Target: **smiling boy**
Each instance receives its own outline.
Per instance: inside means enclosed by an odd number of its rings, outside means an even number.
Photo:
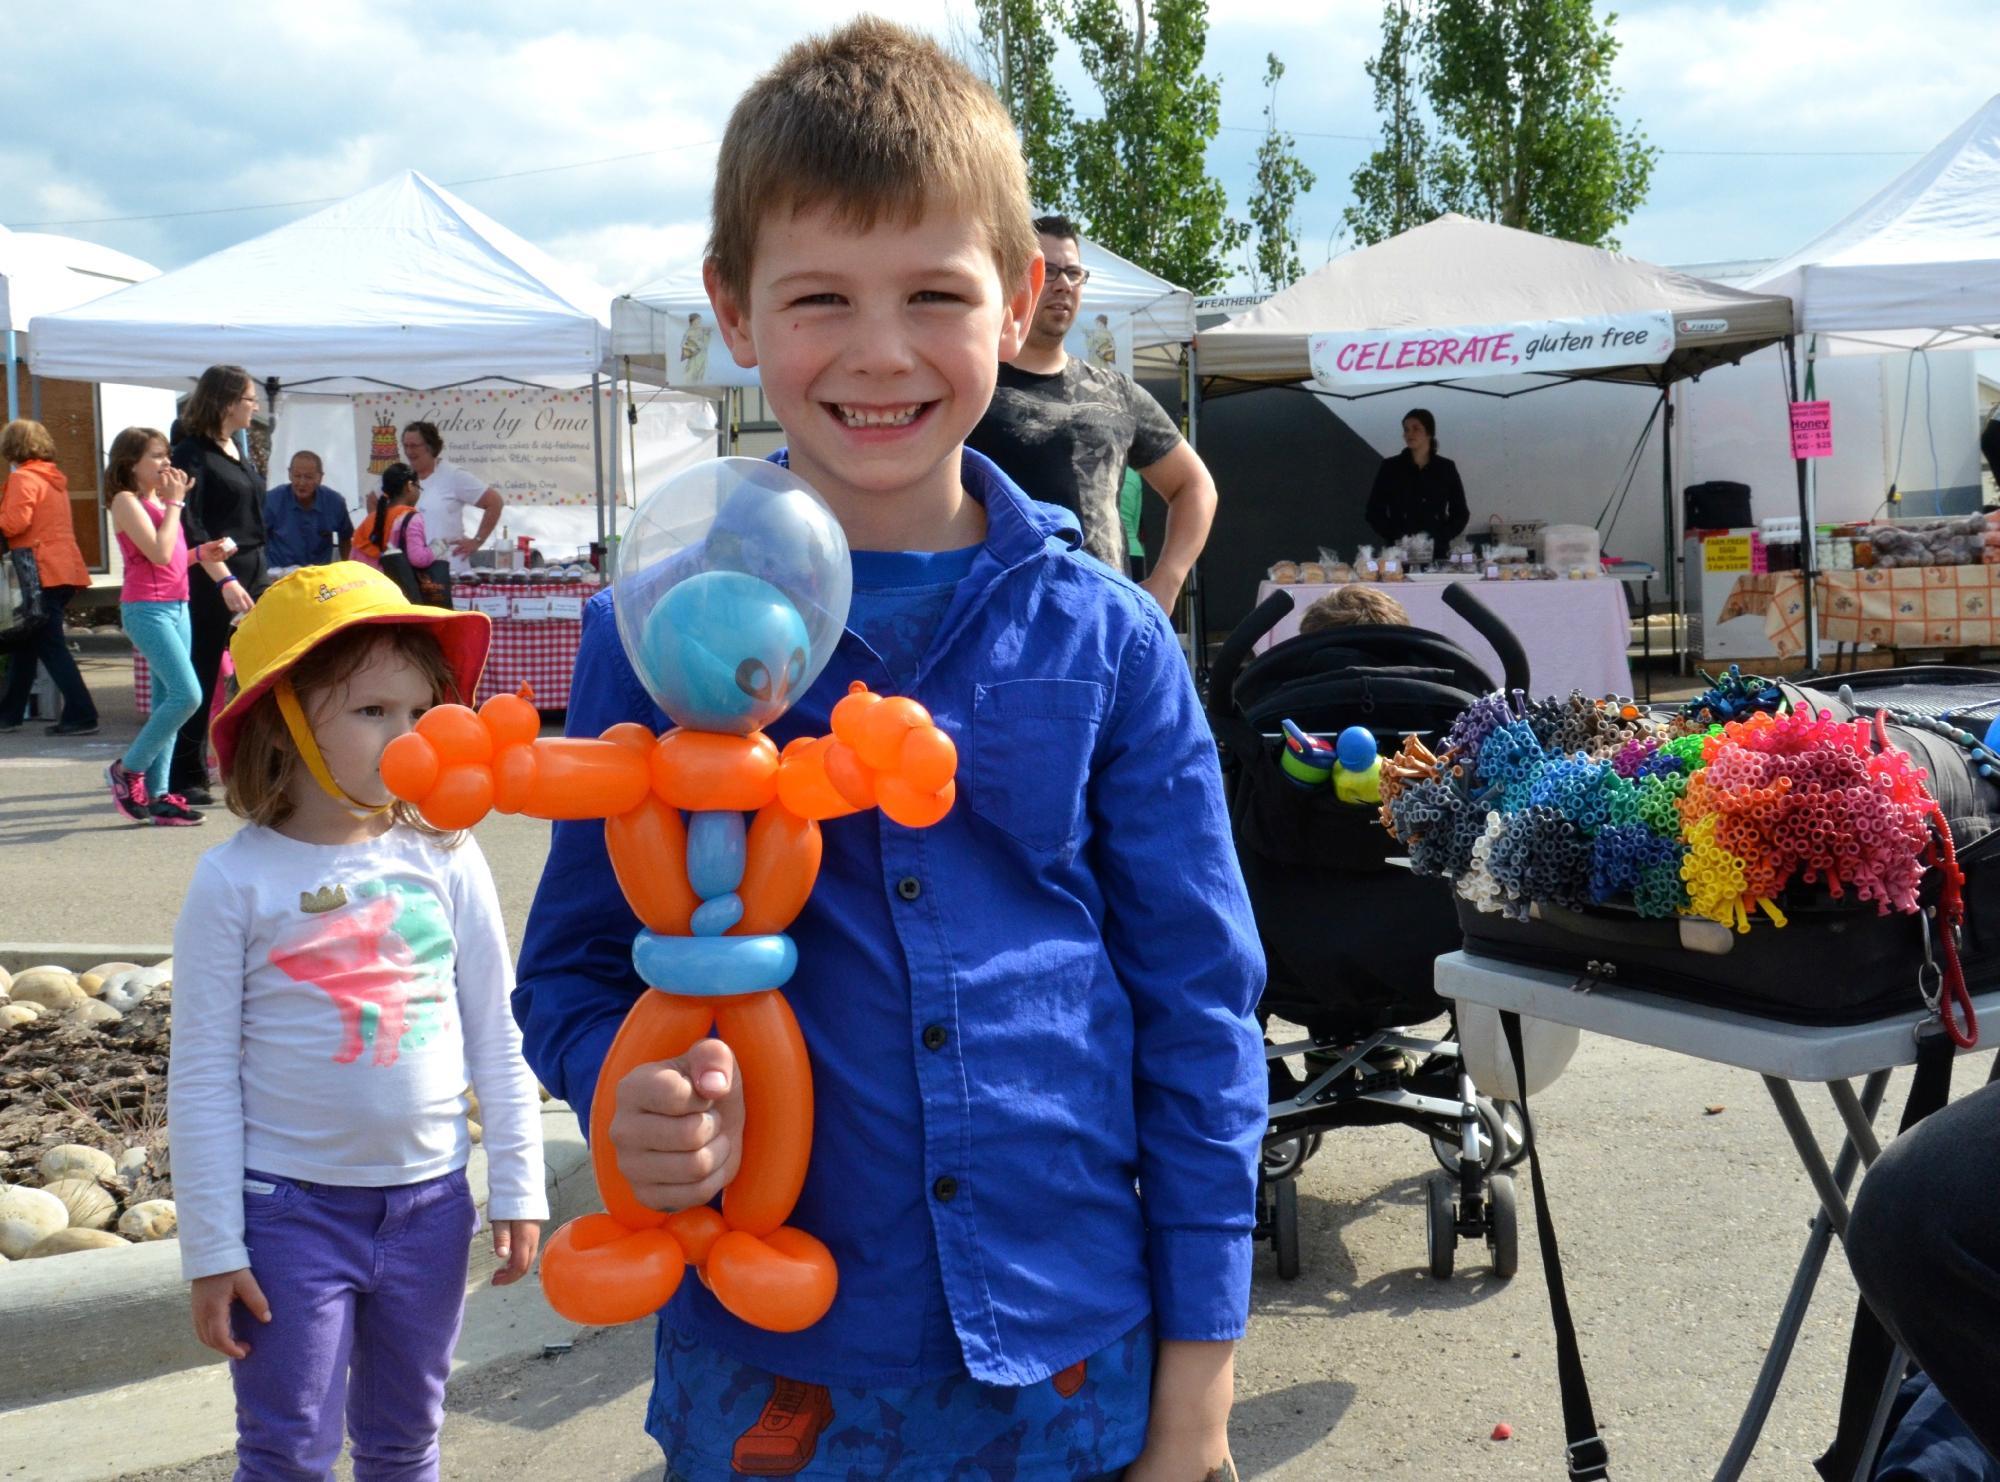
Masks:
[[[958,803],[941,823],[919,832],[870,815],[829,826],[818,887],[793,929],[801,966],[787,989],[815,1062],[814,1158],[793,1220],[834,1250],[841,1288],[826,1318],[795,1335],[748,1328],[688,1281],[663,1313],[648,1426],[685,1482],[742,1476],[1072,1479],[1121,1474],[1135,1482],[1233,1478],[1227,1435],[1234,1344],[1247,1318],[1255,1180],[1266,1076],[1253,1011],[1264,970],[1224,814],[1215,755],[1174,633],[1143,591],[1080,553],[1074,516],[1034,501],[962,442],[991,400],[998,364],[1021,345],[1042,275],[1012,126],[991,93],[926,38],[867,18],[795,47],[738,102],[720,152],[706,280],[721,336],[739,365],[754,367],[789,440],[788,460],[842,520],[854,557],[855,601],[833,662],[772,735],[820,734],[850,680],[917,699],[958,744]],[[734,1173],[744,1120],[735,1062],[718,1040],[599,1088],[603,1052],[642,986],[628,964],[636,921],[621,900],[598,825],[559,822],[524,944],[516,1003],[531,1063],[586,1119],[593,1094],[617,1097],[610,1138],[638,1196],[662,1210],[707,1202]],[[620,649],[607,596],[589,603],[568,726],[590,736],[624,720],[665,727]]]

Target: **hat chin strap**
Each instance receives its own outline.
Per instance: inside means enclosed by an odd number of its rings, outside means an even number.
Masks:
[[[365,817],[386,813],[394,804],[369,805],[358,801],[345,792],[334,778],[321,753],[288,675],[275,682],[274,693],[281,713],[296,747],[310,774],[324,792],[345,807]]]

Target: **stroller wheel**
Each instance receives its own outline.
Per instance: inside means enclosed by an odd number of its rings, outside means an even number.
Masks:
[[[1306,1161],[1318,1151],[1322,1136],[1320,1132],[1311,1132],[1283,1142],[1267,1144],[1263,1151],[1263,1174],[1266,1179],[1274,1182],[1287,1181],[1294,1177]]]
[[[1434,1176],[1427,1181],[1426,1225],[1430,1275],[1437,1280],[1449,1280],[1453,1273],[1457,1235],[1452,1182],[1446,1178]]]
[[[1298,1192],[1295,1178],[1288,1177],[1275,1184],[1272,1230],[1278,1276],[1283,1280],[1297,1279],[1301,1269],[1298,1217]]]
[[[1480,1096],[1475,1103],[1479,1107],[1482,1163],[1490,1173],[1511,1168],[1520,1162],[1527,1152],[1526,1128],[1516,1103],[1492,1101]],[[1442,1169],[1455,1178],[1459,1173],[1460,1149],[1457,1137],[1432,1136],[1431,1143],[1433,1154]],[[1503,1150],[1497,1161],[1492,1150],[1497,1147]]]
[[[1488,1179],[1487,1242],[1491,1253],[1493,1274],[1500,1279],[1511,1279],[1518,1270],[1519,1244],[1515,1181],[1511,1175],[1497,1172]]]

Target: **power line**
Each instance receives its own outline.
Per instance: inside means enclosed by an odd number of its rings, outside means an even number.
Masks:
[[[268,210],[293,209],[334,203],[347,197],[326,196],[279,202],[270,202],[168,212],[90,218],[14,223],[10,229],[23,230],[169,220]],[[713,138],[658,149],[477,177],[468,177],[439,182],[448,187],[458,187],[516,179],[624,162],[717,144]]]
[[[1914,158],[1925,152],[1920,150],[1753,150],[1660,148],[1662,155],[1696,157],[1832,158],[1879,157]],[[1284,129],[1280,131],[1299,137],[1371,144],[1380,143],[1380,136],[1304,130]],[[1229,132],[1266,133],[1264,126],[1224,125],[1219,128]]]

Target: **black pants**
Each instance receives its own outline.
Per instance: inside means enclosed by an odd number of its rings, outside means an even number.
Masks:
[[[200,693],[199,707],[178,732],[173,750],[169,784],[170,791],[177,794],[210,787],[206,764],[207,732],[221,660],[229,645],[233,618],[216,583],[200,566],[193,566],[189,573],[190,596],[191,656]],[[253,596],[261,593],[268,580],[262,547],[239,552],[228,560],[230,570]]]
[[[24,720],[37,668],[46,670],[63,698],[60,722],[78,727],[94,725],[99,721],[96,706],[69,651],[64,625],[64,609],[80,588],[68,586],[43,587],[43,602],[48,617],[33,636],[10,654],[4,691],[0,691],[0,723],[18,725]]]
[[[1992,1084],[1937,1111],[1889,1145],[1864,1178],[1854,1203],[1845,1247],[1858,1287],[1887,1330],[1930,1376],[1937,1389],[1985,1447],[2000,1458],[2000,1084]]]

